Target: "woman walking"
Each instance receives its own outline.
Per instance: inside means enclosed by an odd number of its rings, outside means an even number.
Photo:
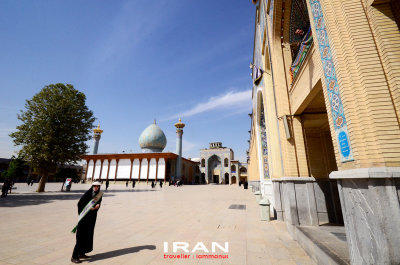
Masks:
[[[93,182],[92,186],[81,198],[78,203],[78,214],[81,214],[84,209],[93,199],[97,201],[84,216],[79,222],[77,226],[76,237],[76,244],[74,248],[71,260],[74,263],[81,263],[80,258],[90,258],[84,254],[93,251],[93,242],[94,230],[97,217],[97,212],[100,207],[101,201],[102,200],[101,196],[100,187],[101,183],[96,181],[97,182]]]

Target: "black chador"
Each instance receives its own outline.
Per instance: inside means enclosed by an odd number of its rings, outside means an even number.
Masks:
[[[94,231],[97,215],[98,209],[94,209],[89,211],[83,218],[79,223],[77,227],[76,238],[76,244],[73,253],[72,258],[79,261],[79,258],[84,257],[86,253],[93,251],[93,243]],[[99,193],[100,189],[98,187],[97,191],[93,191],[93,185],[81,198],[78,203],[78,214],[80,214],[87,204]],[[102,198],[96,204],[100,205]]]

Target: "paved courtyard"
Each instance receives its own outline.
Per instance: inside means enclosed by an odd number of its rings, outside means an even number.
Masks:
[[[140,185],[133,190],[122,184],[111,184],[109,190],[105,194],[98,214],[95,232],[94,250],[90,254],[92,258],[82,263],[107,264],[260,264],[315,264],[287,232],[284,223],[273,221],[268,223],[259,221],[259,210],[252,192],[236,186],[215,185],[172,187],[164,186],[152,190],[150,186]],[[35,193],[36,183],[32,188],[19,182],[15,191],[6,198],[0,198],[0,264],[69,264],[76,237],[70,232],[77,220],[77,201],[90,186],[86,184],[73,184],[71,192],[60,192],[61,183],[47,183],[46,193],[40,194]],[[165,258],[165,254],[179,254],[183,252],[172,253],[172,242],[188,242],[190,251],[198,242],[202,242],[211,251],[211,241],[224,246],[225,241],[229,243],[229,253],[218,251],[215,255],[228,255],[227,259],[212,259],[200,258],[196,255],[213,254],[199,251],[184,254],[191,255],[189,259]],[[231,204],[244,204],[247,209],[228,209]],[[169,252],[164,254],[164,241],[169,244]]]

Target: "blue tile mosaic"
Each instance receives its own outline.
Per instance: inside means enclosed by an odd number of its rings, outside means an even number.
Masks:
[[[327,90],[327,94],[329,99],[332,117],[336,136],[339,147],[341,159],[341,162],[346,162],[354,160],[350,141],[348,136],[347,123],[340,94],[335,68],[332,57],[331,49],[321,6],[320,0],[309,0],[314,24],[316,30],[315,35],[318,41],[318,44],[321,57]]]

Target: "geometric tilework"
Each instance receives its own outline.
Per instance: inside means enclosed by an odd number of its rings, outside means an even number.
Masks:
[[[322,62],[322,65],[324,73],[327,90],[335,132],[340,152],[341,160],[343,162],[354,161],[350,141],[348,135],[347,124],[342,103],[337,79],[327,32],[322,10],[320,0],[309,0],[313,17],[316,32],[314,35],[317,39]]]
[[[259,118],[258,116],[259,122],[259,129],[261,141],[262,155],[263,163],[264,167],[263,172],[264,170],[264,178],[265,180],[269,180],[270,178],[268,162],[268,151],[267,134],[265,121],[265,117],[263,100],[261,97],[260,109]],[[261,96],[262,98],[262,93]]]

